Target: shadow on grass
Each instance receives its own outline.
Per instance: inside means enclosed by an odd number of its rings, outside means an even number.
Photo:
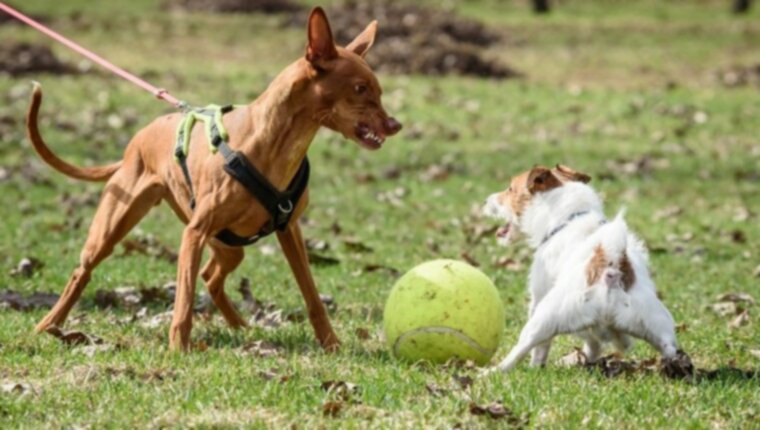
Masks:
[[[698,384],[719,384],[723,385],[736,384],[756,384],[760,389],[760,372],[756,369],[743,369],[726,366],[712,370],[698,369],[694,377],[694,382]]]

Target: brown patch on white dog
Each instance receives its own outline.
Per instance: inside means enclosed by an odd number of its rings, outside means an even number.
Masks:
[[[607,266],[607,260],[601,245],[597,245],[594,251],[594,253],[587,266],[586,271],[587,285],[590,287],[594,285],[598,282]]]
[[[610,279],[615,279],[614,284],[622,286],[623,290],[627,292],[632,287],[635,282],[635,273],[627,254],[624,251],[619,264],[609,261],[601,245],[597,245],[594,249],[593,255],[586,268],[587,286],[591,287],[597,284],[606,271],[611,271],[606,276]]]
[[[585,183],[591,182],[591,177],[587,174],[577,171],[567,166],[561,164],[557,164],[553,170],[553,173],[562,180],[567,181],[575,181]]]
[[[543,166],[536,166],[530,170],[522,173],[512,178],[510,185],[508,189],[499,194],[498,199],[499,204],[504,205],[508,204],[515,215],[519,217],[522,214],[534,195],[539,192],[544,192],[549,191],[562,185],[560,179],[555,176],[551,170]]]
[[[636,279],[634,270],[628,257],[627,253],[624,252],[620,264],[620,270],[622,273],[622,281],[623,287],[626,292],[632,287]]]

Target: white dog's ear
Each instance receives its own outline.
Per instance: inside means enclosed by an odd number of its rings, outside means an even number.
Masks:
[[[555,176],[551,170],[543,166],[535,166],[528,175],[527,184],[528,191],[532,194],[540,192],[545,192],[558,187],[562,185],[561,181]]]
[[[591,177],[587,174],[577,171],[565,165],[557,164],[554,170],[558,175],[567,180],[580,182],[587,183],[591,181]]]

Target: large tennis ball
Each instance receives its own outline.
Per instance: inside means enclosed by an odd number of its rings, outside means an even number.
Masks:
[[[464,262],[442,259],[427,262],[414,267],[397,281],[390,294],[384,310],[384,329],[388,344],[396,356],[410,361],[427,360],[438,364],[451,358],[470,359],[481,365],[488,363],[498,346],[505,324],[504,309],[498,293],[491,280],[479,270]]]

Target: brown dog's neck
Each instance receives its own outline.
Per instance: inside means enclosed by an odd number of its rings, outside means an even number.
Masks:
[[[285,69],[255,101],[248,106],[250,126],[250,137],[244,140],[240,150],[247,155],[249,159],[261,173],[265,175],[274,186],[281,190],[285,189],[300,166],[316,133],[321,126],[316,116],[319,108],[308,88],[312,72],[303,60],[299,60]]]

